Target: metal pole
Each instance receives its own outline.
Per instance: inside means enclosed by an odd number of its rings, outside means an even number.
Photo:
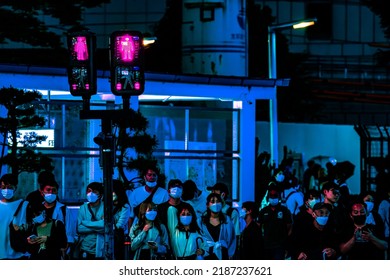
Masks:
[[[276,55],[276,35],[275,31],[272,27],[268,27],[268,54],[269,66],[268,64],[269,70],[269,78],[271,79],[275,79],[277,78],[277,74]]]
[[[113,164],[114,142],[114,137],[112,134],[111,129],[112,123],[111,118],[107,117],[102,119],[102,131],[105,136],[105,138],[102,150],[103,156],[102,155],[103,165],[103,174],[104,196],[104,208],[105,230],[105,243],[104,247],[105,257],[106,260],[114,260],[114,244],[113,221],[113,200],[112,196],[113,188],[112,182],[113,172]]]
[[[270,137],[271,159],[271,164],[275,163],[275,166],[278,167],[278,131],[277,94],[277,90],[275,90],[275,97],[269,100],[269,105],[270,127]],[[268,58],[269,66],[268,64],[269,74],[269,79],[277,79],[276,52],[276,36],[275,31],[272,27],[268,27]]]

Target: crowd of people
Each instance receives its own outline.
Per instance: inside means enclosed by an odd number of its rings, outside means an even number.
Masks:
[[[347,181],[328,171],[319,183],[318,176],[305,177],[302,185],[288,166],[281,165],[270,179],[262,201],[247,201],[233,207],[230,189],[227,184],[219,182],[203,191],[193,180],[182,181],[177,178],[169,181],[166,188],[158,185],[158,168],[154,166],[146,168],[142,173],[145,184],[127,192],[121,180],[113,180],[113,205],[114,259],[155,260],[173,259],[182,260],[328,260],[346,259],[351,260],[385,260],[388,255],[390,204],[390,186],[386,184],[376,192],[371,191],[357,195],[349,195]],[[80,206],[76,224],[72,224],[66,216],[66,206],[59,201],[58,192],[59,186],[52,173],[43,170],[38,177],[39,189],[30,193],[25,199],[15,199],[14,195],[18,184],[17,177],[11,174],[4,174],[0,180],[2,198],[0,202],[0,259],[36,259],[45,260],[86,259],[91,260],[104,259],[105,224],[104,219],[104,188],[101,182],[92,182],[86,187],[85,194],[86,202]],[[10,225],[26,233],[26,249],[22,251],[11,246]]]

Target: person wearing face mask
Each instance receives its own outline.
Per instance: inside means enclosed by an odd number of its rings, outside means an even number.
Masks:
[[[67,247],[67,238],[64,223],[60,220],[53,219],[46,215],[46,208],[42,204],[33,206],[32,210],[33,216],[32,221],[33,225],[31,231],[31,235],[27,239],[30,248],[29,249],[30,255],[29,259],[34,260],[61,260],[65,259],[65,251]]]
[[[130,232],[131,246],[131,250],[134,251],[134,260],[141,260],[165,259],[170,247],[169,248],[168,232],[166,226],[161,223],[158,217],[157,206],[152,202],[142,202],[139,208],[138,217],[137,221],[132,226]]]
[[[171,205],[172,206],[177,208],[182,205],[186,205],[186,207],[191,207],[191,205],[186,202],[182,201],[181,196],[182,198],[183,188],[183,183],[178,179],[171,179],[168,183],[168,191],[169,197],[168,201],[165,202],[158,205],[157,204],[159,218],[161,222],[162,223],[166,226],[168,226],[168,209]]]
[[[268,260],[281,260],[286,258],[288,246],[289,246],[288,242],[292,231],[292,215],[288,208],[280,204],[280,193],[278,189],[272,186],[268,191],[267,196],[269,205],[260,210],[258,221],[262,229],[263,235],[264,258]]]
[[[209,194],[209,192],[204,190],[201,186],[197,185],[194,181],[190,179],[183,182],[183,187],[182,200],[183,200],[191,205],[194,209],[196,213],[198,218],[202,216],[204,214],[207,209],[206,202],[207,197]]]
[[[363,200],[366,206],[367,212],[366,220],[366,224],[378,225],[377,226],[379,231],[381,231],[385,232],[384,224],[383,221],[377,211],[377,208],[375,204],[375,192],[369,191],[370,192],[362,193],[360,196]]]
[[[15,199],[15,192],[17,189],[18,180],[16,176],[12,174],[4,174],[0,179],[2,199],[0,201],[0,259],[27,259],[29,255],[28,252],[24,253],[20,252],[16,252],[11,246],[9,236],[9,224],[12,222],[15,228],[21,228],[26,229],[28,228],[27,215],[27,210],[29,203],[20,199]],[[21,206],[16,217],[13,216],[20,204]]]
[[[389,246],[385,239],[383,231],[379,231],[376,225],[368,224],[366,222],[367,212],[366,205],[363,200],[359,199],[351,203],[350,214],[351,222],[343,235],[340,236],[340,250],[346,257],[346,259],[353,260],[381,260],[385,259],[385,252]]]
[[[293,249],[292,259],[303,260],[332,260],[336,259],[338,255],[337,248],[338,248],[336,240],[330,228],[326,227],[328,221],[329,215],[332,210],[332,205],[321,202],[318,202],[312,207],[311,222],[298,228],[294,223],[293,235],[294,251]]]
[[[230,218],[222,212],[222,199],[220,195],[216,193],[212,193],[207,196],[206,201],[207,209],[205,213],[198,219],[198,223],[207,241],[209,248],[209,255],[204,259],[215,260],[227,260],[232,258],[236,250],[236,240],[234,226]]]
[[[129,228],[138,216],[139,208],[141,203],[148,201],[150,201],[157,205],[168,201],[169,197],[167,190],[163,188],[158,186],[158,171],[157,167],[153,166],[148,166],[143,170],[141,174],[146,184],[133,190],[128,194],[128,197],[132,211],[131,213],[131,217],[129,224]]]
[[[220,194],[220,195],[222,199],[222,212],[230,218],[234,226],[236,238],[237,245],[239,248],[239,244],[241,232],[241,224],[242,220],[240,219],[240,215],[238,209],[233,207],[228,187],[225,183],[219,182],[218,182],[213,186],[206,189],[214,193]],[[238,251],[236,251],[235,259],[236,258],[238,258],[238,254],[237,256]]]
[[[240,212],[240,217],[245,220],[245,227],[240,236],[239,249],[238,248],[239,256],[239,260],[258,260],[262,259],[263,248],[262,247],[262,235],[260,226],[256,222],[257,217],[259,213],[259,208],[257,204],[253,201],[247,201],[242,204]]]
[[[104,219],[103,184],[99,182],[92,182],[86,186],[86,197],[88,202],[84,203],[80,208],[78,213],[77,224],[78,242],[80,242],[80,251],[79,256],[73,256],[79,259],[87,259],[91,260],[98,259],[103,259],[104,241]]]
[[[170,234],[170,241],[174,259],[183,260],[187,260],[204,259],[205,256],[208,256],[208,244],[204,236],[197,223],[196,214],[192,206],[188,204],[181,204],[177,207],[171,206],[168,209],[168,230]]]
[[[304,204],[300,207],[299,212],[295,217],[294,220],[294,224],[293,229],[296,227],[304,227],[309,224],[312,223],[312,218],[313,208],[316,203],[321,202],[321,199],[320,192],[314,189],[309,189],[304,195]]]
[[[56,182],[54,174],[50,171],[46,170],[39,172],[37,181],[39,188],[27,194],[26,199],[30,204],[35,205],[41,204],[45,202],[44,197],[42,194],[42,189],[46,184],[48,182]]]
[[[58,194],[59,185],[54,178],[54,175],[46,171],[40,172],[39,181],[39,192],[41,196],[41,199],[32,199],[30,202],[31,207],[35,208],[41,204],[43,204],[45,211],[47,217],[56,220],[60,220],[64,224],[66,229],[67,239],[69,243],[68,246],[69,248],[73,245],[76,235],[74,224],[66,219],[66,205],[65,205],[59,201]],[[42,175],[45,174],[45,176]]]
[[[344,232],[346,226],[349,221],[349,215],[348,210],[345,205],[338,202],[341,196],[340,189],[338,185],[332,181],[326,181],[321,184],[321,191],[324,199],[323,202],[332,205],[332,211],[329,217],[328,227],[331,227],[335,235],[338,235]]]

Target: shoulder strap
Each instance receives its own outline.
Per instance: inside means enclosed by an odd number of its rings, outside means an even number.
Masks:
[[[13,216],[14,217],[16,217],[20,210],[24,202],[24,200],[22,200],[18,206]]]
[[[285,199],[286,203],[288,199],[292,194],[296,193],[296,191],[295,190],[291,192],[290,192]]]
[[[156,190],[160,187],[155,187],[148,196],[143,202],[150,201],[148,200],[152,201],[154,194],[158,191]]]
[[[228,208],[226,212],[226,216],[227,214],[230,218],[234,210],[239,211],[237,209],[231,206],[231,207]]]

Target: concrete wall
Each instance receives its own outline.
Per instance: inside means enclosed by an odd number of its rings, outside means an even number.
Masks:
[[[352,126],[344,125],[299,124],[285,123],[279,123],[278,127],[279,131],[279,162],[281,162],[283,155],[283,147],[287,146],[288,150],[302,154],[302,160],[303,168],[306,168],[306,164],[309,159],[319,156],[324,156],[321,163],[324,168],[329,156],[336,158],[339,162],[348,160],[355,165],[355,171],[353,176],[347,180],[351,193],[356,194],[360,193],[360,139]],[[257,122],[256,129],[256,136],[260,138],[260,147],[259,152],[270,151],[269,127],[269,123],[265,122]]]

